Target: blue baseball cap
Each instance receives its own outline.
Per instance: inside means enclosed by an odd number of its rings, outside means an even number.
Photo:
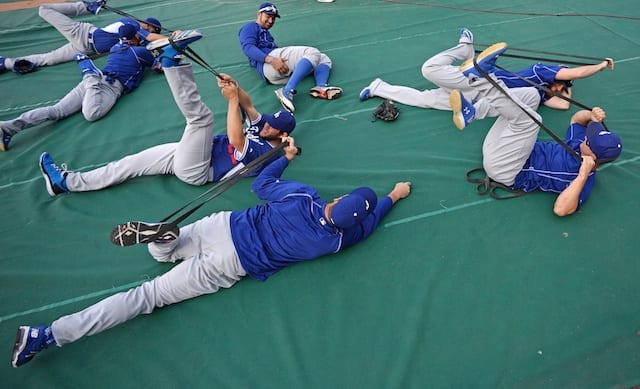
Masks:
[[[609,131],[599,122],[591,121],[588,126],[586,132],[587,144],[589,147],[595,154],[599,162],[603,163],[602,161],[610,162],[618,158],[622,151],[621,138],[616,134]]]
[[[274,4],[267,2],[261,4],[258,10],[258,12],[265,13],[269,15],[276,16],[274,17],[280,18],[280,16],[277,8]]]
[[[160,33],[162,28],[161,23],[157,18],[152,17],[148,17],[145,21],[145,22],[153,27],[154,27],[154,32],[156,33]]]
[[[268,124],[281,132],[285,132],[290,135],[294,130],[296,125],[296,121],[293,115],[289,111],[282,109],[272,115],[268,114],[262,114],[263,117]]]
[[[118,32],[120,38],[130,40],[134,38],[137,32],[137,28],[132,25],[128,24],[123,24],[123,25],[119,27]]]
[[[363,222],[366,218],[377,206],[377,195],[370,187],[360,187],[355,189],[347,195],[341,198],[333,208],[330,215],[331,219],[331,223],[340,228],[348,228],[354,226]]]

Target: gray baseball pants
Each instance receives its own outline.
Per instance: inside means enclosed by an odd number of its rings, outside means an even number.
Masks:
[[[63,46],[47,53],[30,55],[22,57],[10,58],[5,58],[5,65],[8,70],[13,70],[14,63],[18,59],[26,59],[38,66],[53,65],[66,62],[73,61],[75,53],[81,53],[91,56],[97,55],[87,36],[98,28],[89,23],[76,21],[69,17],[76,16],[85,14],[89,14],[83,2],[77,2],[73,3],[60,3],[46,4],[39,7],[39,15],[57,30],[70,42]]]
[[[167,272],[128,291],[113,295],[79,312],[62,317],[54,321],[51,326],[54,338],[59,346],[73,342],[83,337],[99,333],[131,319],[141,314],[149,314],[157,307],[162,307],[206,294],[216,293],[220,288],[229,288],[247,274],[241,265],[231,237],[229,221],[231,212],[219,212],[181,228],[179,238],[171,242],[158,244],[154,243],[149,245],[149,251],[156,260],[166,262],[182,261]]]
[[[179,66],[164,68],[164,73],[176,103],[186,119],[186,124],[182,137],[179,142],[159,145],[125,157],[99,168],[86,172],[67,172],[66,185],[71,192],[90,191],[97,190],[121,183],[129,179],[140,176],[173,174],[183,181],[193,185],[202,185],[213,180],[213,171],[211,165],[212,144],[214,121],[213,113],[202,101],[195,82],[191,63]]]
[[[319,51],[317,48],[305,46],[288,46],[274,49],[268,54],[273,57],[278,57],[287,58],[286,64],[289,68],[289,73],[284,75],[280,74],[271,64],[263,64],[263,72],[266,79],[273,84],[286,84],[295,69],[297,63],[304,58],[310,61],[314,69],[320,64],[324,64],[330,67],[331,69],[332,63],[329,57],[325,54]]]
[[[121,83],[117,80],[109,83],[104,76],[100,77],[95,75],[86,75],[81,82],[57,103],[55,105],[37,108],[26,112],[12,120],[0,122],[0,128],[13,135],[23,130],[37,125],[50,120],[61,120],[77,112],[81,111],[85,119],[92,122],[101,119],[110,111],[122,94],[124,89]]]
[[[451,110],[449,96],[452,90],[456,89],[460,90],[465,98],[473,103],[476,112],[474,118],[476,120],[499,115],[486,100],[479,97],[477,91],[469,85],[469,81],[456,66],[451,65],[456,61],[462,61],[474,56],[474,45],[461,43],[456,46],[439,53],[428,59],[421,67],[423,77],[440,87],[435,89],[418,90],[413,88],[397,85],[392,85],[380,79],[374,80],[369,86],[371,96],[389,99],[405,105],[442,110]],[[519,97],[526,99],[530,98],[532,92],[523,89],[536,89],[534,88],[513,88],[512,93]]]

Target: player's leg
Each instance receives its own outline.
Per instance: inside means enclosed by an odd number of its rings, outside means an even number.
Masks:
[[[363,101],[372,97],[379,97],[397,102],[406,105],[422,108],[430,108],[442,110],[451,110],[448,97],[449,92],[441,88],[429,89],[421,91],[410,87],[390,84],[376,77],[368,86],[361,90],[359,98]]]
[[[88,36],[90,32],[94,31],[96,27],[89,23],[77,21],[68,17],[86,14],[88,14],[85,4],[82,2],[64,3],[48,4],[42,5],[39,9],[39,15],[56,29],[71,43],[81,52],[86,54],[94,52],[89,42]],[[74,58],[72,57],[67,60],[68,62]]]
[[[82,82],[85,86],[85,92],[82,105],[82,112],[86,120],[92,122],[100,119],[106,115],[113,107],[122,94],[124,89],[121,83],[117,80],[109,82],[100,74],[85,75]]]
[[[214,119],[212,112],[202,101],[194,79],[193,69],[191,63],[178,66],[164,68],[164,73],[176,103],[186,120],[186,125],[182,136],[176,148],[174,164],[175,175],[183,181],[195,185],[202,185],[212,180],[211,160]]]

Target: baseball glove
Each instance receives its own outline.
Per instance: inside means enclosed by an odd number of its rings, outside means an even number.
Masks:
[[[32,72],[36,70],[36,68],[35,64],[28,60],[24,59],[19,59],[15,61],[13,69],[14,72],[23,75],[21,74],[26,74]]]
[[[398,107],[390,100],[385,100],[375,109],[373,113],[374,119],[380,119],[386,121],[393,121],[397,119],[400,111]]]

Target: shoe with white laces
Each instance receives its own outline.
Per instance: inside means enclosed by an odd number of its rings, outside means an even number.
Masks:
[[[106,0],[88,1],[83,0],[83,4],[84,3],[87,10],[91,13],[95,15],[98,15],[99,11],[101,10],[103,6],[106,2]]]
[[[128,222],[116,226],[112,231],[110,241],[119,246],[130,246],[143,243],[165,243],[178,239],[180,231],[177,225],[170,223],[157,223],[135,222]]]
[[[475,108],[472,103],[465,99],[462,93],[458,90],[454,89],[450,94],[449,98],[451,107],[453,112],[453,120],[454,124],[459,130],[463,130],[469,123],[473,121],[475,114]]]
[[[473,34],[470,30],[466,28],[462,28],[459,32],[460,37],[459,39],[459,43],[472,44],[474,38]]]
[[[497,59],[507,48],[507,43],[503,42],[499,42],[488,47],[477,56],[476,60],[478,67],[486,73],[493,73],[495,69],[495,64]],[[459,70],[467,77],[474,75],[478,77],[483,77],[482,73],[474,66],[473,58],[469,58],[460,65]]]
[[[53,196],[60,194],[70,192],[66,184],[67,170],[66,165],[63,164],[60,168],[56,166],[53,159],[47,152],[43,152],[40,157],[39,164],[42,173],[45,180],[47,190],[50,195]]]
[[[339,87],[331,86],[316,86],[310,89],[309,93],[314,98],[331,100],[339,98],[342,94],[343,90]]]
[[[274,92],[283,107],[290,112],[294,112],[295,108],[293,104],[293,99],[296,92],[293,90],[285,92],[284,92],[283,88],[280,88],[275,91]]]
[[[55,342],[50,326],[20,326],[18,329],[15,340],[12,356],[12,366],[16,368],[32,360],[37,353],[47,348]]]
[[[74,56],[74,59],[78,64],[80,68],[83,78],[89,76],[102,77],[103,75],[102,70],[98,69],[90,58],[84,54],[80,53],[76,53]]]
[[[0,151],[8,151],[10,142],[12,137],[12,134],[8,133],[5,129],[0,129],[0,137],[1,135],[0,142]]]
[[[183,56],[182,51],[190,44],[202,38],[203,34],[196,30],[185,30],[169,38],[164,38],[152,41],[146,47],[156,59],[156,61],[160,62],[163,68],[173,67],[178,65],[184,56]]]

